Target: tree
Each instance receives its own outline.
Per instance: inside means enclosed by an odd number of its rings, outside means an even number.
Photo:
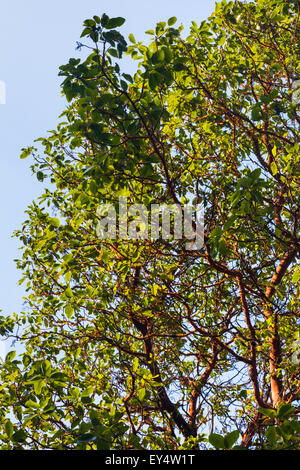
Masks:
[[[118,29],[126,20],[105,15],[86,20],[81,37],[91,43],[77,45],[90,53],[85,59],[71,59],[60,70],[63,92],[69,103],[56,130],[49,137],[38,139],[37,147],[24,148],[21,158],[33,156],[32,169],[39,181],[50,181],[42,196],[28,208],[26,221],[16,235],[23,242],[23,257],[18,261],[28,292],[26,312],[13,319],[1,319],[2,333],[11,337],[14,323],[25,352],[17,359],[11,351],[2,367],[1,417],[2,427],[2,448],[131,449],[233,448],[236,443],[249,449],[299,447],[299,361],[293,359],[298,350],[299,305],[297,295],[300,272],[296,262],[299,254],[299,105],[295,96],[295,84],[299,76],[299,1],[259,0],[250,3],[221,1],[210,18],[199,25],[193,22],[188,37],[183,37],[174,17],[150,30],[150,45],[137,42],[131,33],[128,45]],[[182,240],[97,238],[98,206],[111,203],[118,213],[119,196],[126,196],[129,204],[168,204],[203,203],[205,208],[205,233],[203,249],[187,250]],[[125,53],[138,62],[135,75],[122,73],[120,63]]]

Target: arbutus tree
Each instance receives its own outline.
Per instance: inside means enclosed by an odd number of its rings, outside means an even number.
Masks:
[[[64,79],[62,89],[69,103],[56,130],[49,137],[38,140],[40,147],[24,149],[21,158],[33,156],[32,170],[40,181],[51,181],[42,196],[28,208],[26,221],[16,234],[23,243],[23,257],[17,262],[28,290],[26,311],[13,318],[1,318],[1,334],[18,339],[25,351],[19,358],[11,351],[2,366],[1,406],[2,448],[65,449],[175,449],[206,448],[240,448],[298,448],[299,380],[299,305],[297,294],[300,271],[296,261],[299,254],[299,104],[296,85],[299,78],[299,1],[259,0],[247,3],[221,1],[210,18],[199,25],[193,21],[188,37],[183,37],[174,17],[147,32],[151,36],[149,46],[137,41],[131,33],[128,45],[118,29],[126,20],[105,15],[86,20],[78,47],[88,51],[87,59],[72,59],[59,70]],[[203,249],[187,251],[184,240],[97,238],[100,204],[113,204],[118,215],[119,196],[127,197],[128,204],[171,204],[205,204],[205,233]],[[134,76],[121,72],[121,60],[124,53],[136,60],[137,66]]]

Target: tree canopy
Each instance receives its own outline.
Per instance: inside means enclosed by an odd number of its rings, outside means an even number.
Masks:
[[[21,158],[32,157],[32,170],[39,181],[48,183],[41,197],[27,208],[27,219],[15,235],[22,241],[22,257],[18,262],[28,292],[25,311],[13,317],[1,317],[1,333],[21,343],[23,354],[10,351],[1,367],[0,419],[2,448],[63,449],[114,449],[299,448],[299,286],[300,270],[297,261],[299,254],[299,104],[294,87],[299,79],[299,1],[263,0],[248,2],[222,0],[208,19],[199,24],[195,21],[186,35],[174,16],[149,31],[149,43],[138,42],[132,33],[126,41],[119,29],[126,20],[102,15],[85,21],[78,48],[89,53],[82,59],[72,59],[60,68],[62,91],[69,102],[56,129],[22,152]],[[205,232],[203,249],[187,250],[182,240],[97,238],[98,205],[110,203],[117,209],[120,195],[127,198],[129,204],[142,204],[149,209],[152,204],[204,204]],[[124,54],[136,61],[136,71],[132,76],[121,69]]]

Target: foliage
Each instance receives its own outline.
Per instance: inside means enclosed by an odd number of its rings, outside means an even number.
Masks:
[[[292,95],[294,81],[299,78],[298,1],[262,0],[220,2],[211,17],[199,25],[194,22],[186,38],[173,17],[148,32],[151,41],[147,46],[129,35],[129,45],[118,29],[125,19],[95,16],[85,21],[79,48],[89,51],[85,59],[72,59],[60,68],[63,92],[69,103],[56,129],[23,152],[21,158],[33,157],[32,169],[38,180],[50,182],[41,197],[28,208],[27,219],[16,235],[23,243],[23,258],[17,261],[27,289],[26,310],[15,319],[1,320],[2,334],[12,337],[12,327],[25,352],[17,357],[10,351],[1,368],[0,420],[2,449],[22,448],[43,449],[175,449],[204,448],[287,448],[299,445],[299,363],[293,362],[299,325],[299,270],[296,265],[299,248],[299,108]],[[118,196],[127,196],[129,203],[142,203],[149,209],[151,204],[203,202],[205,209],[205,242],[202,250],[188,251],[183,240],[99,240],[96,235],[97,209],[101,203],[112,203],[118,211]],[[121,60],[124,54],[136,60],[137,68],[134,76],[121,72]]]
[[[266,418],[267,423],[271,422],[265,431],[264,442],[260,442],[260,446],[269,450],[295,450],[299,449],[300,433],[300,423],[294,418],[296,409],[292,405],[282,402],[277,410],[263,409],[259,410]]]

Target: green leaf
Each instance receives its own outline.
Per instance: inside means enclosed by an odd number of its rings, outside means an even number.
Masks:
[[[20,159],[24,159],[28,157],[28,155],[29,157],[32,151],[32,148],[30,147],[31,148],[22,149],[22,152],[20,156]]]
[[[93,441],[95,441],[97,438],[98,437],[90,433],[85,433],[87,434],[83,434],[78,437],[77,442],[82,443],[87,443]]]
[[[136,41],[134,36],[131,32],[131,34],[129,34],[128,38],[131,43],[136,43]]]
[[[42,362],[41,369],[43,374],[47,376],[50,376],[50,373],[52,369],[51,364],[49,360],[45,360]]]
[[[157,86],[161,84],[162,80],[161,80],[162,78],[160,74],[153,72],[149,74],[149,86],[151,90],[154,90]]]
[[[5,423],[5,431],[9,438],[11,438],[13,434],[14,430],[13,424],[12,424],[10,420],[7,420]]]
[[[93,28],[96,24],[94,20],[92,19],[89,19],[85,20],[83,24],[88,27]]]
[[[224,439],[224,444],[226,449],[231,449],[238,439],[239,437],[239,432],[238,430],[234,430],[226,435]]]
[[[71,306],[73,305],[67,304],[65,308],[65,314],[68,319],[69,319],[73,316],[74,310],[75,309]]]
[[[71,288],[72,287],[67,287],[65,291],[65,295],[70,298],[73,297],[73,292]]]
[[[109,19],[108,15],[104,13],[101,18],[101,26],[105,28],[105,27],[107,24],[109,20]]]
[[[222,227],[220,226],[218,226],[211,232],[210,237],[211,239],[215,239],[213,238],[219,239],[221,237],[222,233]]]
[[[94,387],[89,387],[85,389],[84,389],[81,394],[81,397],[89,397],[94,391]]]
[[[96,182],[97,181],[92,180],[89,185],[89,188],[92,194],[96,194],[98,191],[98,186]]]
[[[264,408],[258,408],[258,411],[265,416],[270,418],[273,419],[276,417],[276,411],[272,409]]]
[[[125,91],[127,91],[128,87],[127,81],[126,83],[124,80],[120,80],[121,88]]]
[[[138,370],[139,362],[138,358],[136,356],[133,360],[133,362],[132,371],[135,372]]]
[[[224,232],[228,230],[232,227],[237,218],[234,214],[233,216],[232,216],[228,219],[224,225],[223,229],[224,231]]]
[[[60,226],[60,222],[58,218],[54,218],[50,219],[50,225],[55,227],[59,227]]]
[[[154,172],[153,173],[153,168],[151,163],[146,163],[142,168],[140,172],[141,177],[148,177],[152,176]]]
[[[171,49],[166,47],[164,47],[163,50],[165,57],[166,62],[169,63],[170,63],[173,57],[173,54]]]
[[[92,31],[90,27],[85,27],[87,28],[84,28],[82,32],[80,37],[84,37],[90,35]]]
[[[45,383],[44,380],[38,380],[34,382],[34,390],[37,395],[40,395],[41,393],[41,391]]]
[[[261,115],[261,111],[259,105],[255,105],[251,112],[251,116],[254,121],[258,121],[260,120],[262,116]]]
[[[170,85],[173,81],[173,76],[172,72],[164,67],[157,67],[156,70],[162,75],[163,75],[166,80],[167,85]]]
[[[42,182],[44,180],[45,176],[43,172],[39,171],[36,173],[36,176],[38,180],[38,181]]]
[[[5,360],[6,363],[12,362],[16,355],[16,351],[11,351],[6,355]]]
[[[174,16],[170,18],[169,17],[168,24],[170,26],[174,25],[177,21],[177,18]]]
[[[277,436],[276,429],[274,426],[272,426],[268,428],[266,432],[266,436],[271,445],[275,445],[277,440]]]
[[[163,49],[160,49],[152,55],[151,60],[153,64],[157,64],[164,61],[165,55],[165,54]]]
[[[224,449],[225,445],[224,439],[223,436],[220,435],[215,433],[211,433],[209,436],[209,442],[217,449]]]
[[[96,410],[91,410],[90,414],[89,415],[93,426],[97,426],[100,425],[100,422],[98,414]]]
[[[294,283],[298,283],[298,282],[300,279],[300,267],[296,267],[292,277],[292,282]]]
[[[272,173],[274,176],[278,173],[278,169],[276,163],[274,162],[272,162],[270,166],[271,168]]]
[[[225,240],[222,238],[221,238],[218,243],[218,252],[222,255],[226,255],[227,251],[227,246]]]
[[[40,408],[40,405],[34,401],[32,400],[28,400],[27,402],[26,400],[25,406],[29,408],[38,409]]]
[[[181,62],[176,62],[178,63],[174,63],[173,68],[176,72],[180,72],[186,70],[186,66]]]
[[[102,437],[101,438],[97,438],[96,445],[97,443],[97,450],[110,450],[111,444],[110,440]]]
[[[295,409],[291,404],[285,403],[281,403],[277,410],[277,415],[280,420],[282,420],[282,419],[292,415],[295,411]]]
[[[120,55],[118,50],[111,48],[108,51],[108,53],[112,56],[116,58],[120,58]]]
[[[141,388],[138,392],[138,399],[141,401],[143,401],[146,393],[146,389],[145,388]]]
[[[108,20],[104,27],[107,29],[113,29],[119,27],[123,25],[125,21],[125,19],[121,17],[115,17],[117,18],[112,18]]]
[[[23,430],[19,430],[17,431],[13,434],[12,439],[17,442],[22,442],[26,441],[27,435]]]
[[[260,176],[261,174],[261,170],[260,168],[256,168],[256,169],[252,171],[249,175],[249,177],[252,181],[256,181]]]

